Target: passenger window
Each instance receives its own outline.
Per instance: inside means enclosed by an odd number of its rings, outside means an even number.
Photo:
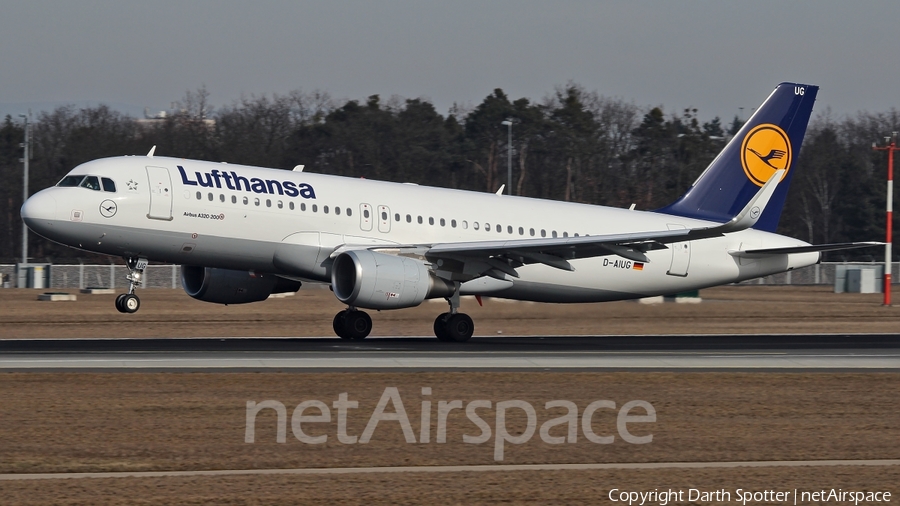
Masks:
[[[484,229],[487,231],[490,231],[491,229],[491,225],[489,223],[485,223],[484,225]]]
[[[295,205],[294,202],[289,202],[289,208],[290,210],[294,210],[295,209]]]
[[[552,231],[552,236],[553,238],[557,238],[557,233],[554,229],[554,231]]]
[[[116,191],[116,187],[114,181],[109,178],[104,177],[100,180],[102,180],[103,190],[107,192],[111,192],[115,193]]]
[[[451,226],[452,228],[456,228],[457,224],[456,220],[454,219],[452,220],[451,221]]]
[[[381,216],[381,220],[383,221],[387,221],[388,219],[388,217],[387,212],[383,211],[382,210]]]
[[[576,233],[575,232],[574,237],[579,237],[579,235],[580,234]]]
[[[444,218],[441,218],[440,221],[440,226],[444,227],[446,223]]]
[[[546,237],[546,232],[543,228],[541,231],[541,237]]]
[[[325,205],[327,206],[323,206],[323,212],[326,214],[330,213],[329,212],[329,206]]]
[[[399,213],[395,213],[395,220],[396,222],[400,222],[401,218]]]
[[[271,199],[266,199],[266,205],[267,207],[271,207],[272,204]]]
[[[423,224],[423,220],[422,216],[418,216],[417,219],[418,224]]]
[[[208,199],[209,201],[213,201],[214,200],[214,196],[212,192],[208,193]]]
[[[237,202],[237,197],[233,195],[232,194],[231,201],[234,204],[238,203]]]
[[[531,237],[535,236],[535,229],[531,228],[529,229],[530,235]]]
[[[473,222],[473,229],[475,230],[479,230],[479,223],[477,222]]]
[[[315,213],[317,212],[318,208],[317,204],[313,204],[311,207],[312,212]],[[368,214],[368,211],[365,212]]]
[[[406,217],[406,221],[407,223],[411,223],[412,220],[411,215],[407,214]]]
[[[346,213],[347,216],[352,216],[352,210],[351,208],[347,208]]]
[[[508,225],[507,230],[509,234],[513,234],[513,227]]]
[[[434,219],[433,217],[429,217],[429,220],[428,218],[429,225],[434,225]]]
[[[243,197],[243,203],[244,205],[248,205],[249,204],[249,200],[248,197]]]
[[[100,184],[99,179],[95,176],[87,176],[81,184],[81,188],[82,187],[96,191],[100,191]]]
[[[340,215],[341,213],[341,208],[339,207],[335,207],[335,213],[336,215]]]
[[[260,204],[260,200],[259,198],[255,198],[254,201],[255,206],[259,206]]]
[[[279,209],[283,209],[283,202],[280,200],[277,201],[277,206]]]
[[[306,205],[305,203],[301,203],[300,206],[300,210],[302,211],[306,211]]]
[[[467,229],[468,228],[468,224],[466,220],[463,220],[462,223],[462,227],[463,229]]]
[[[568,237],[568,233],[564,231],[563,233],[563,237],[565,238]]]
[[[202,193],[198,191],[197,193],[196,191],[196,199],[198,200],[202,200]]]
[[[519,227],[518,230],[519,235],[524,235],[524,231],[523,227]]]
[[[220,202],[225,202],[225,198],[224,194],[220,194]]]
[[[502,233],[502,226],[498,224],[496,226],[496,232],[498,233]]]
[[[364,218],[368,218],[370,217],[370,213],[368,209],[363,210]],[[315,204],[313,207],[314,211],[315,209]]]

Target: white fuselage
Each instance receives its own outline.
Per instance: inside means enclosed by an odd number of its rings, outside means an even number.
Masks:
[[[711,226],[716,224],[664,214],[510,196],[172,158],[135,156],[103,159],[81,165],[69,173],[111,178],[116,184],[116,192],[77,187],[52,187],[33,195],[22,208],[29,227],[51,240],[81,249],[118,256],[143,257],[160,262],[265,272],[329,283],[328,255],[340,245],[434,244],[628,233]],[[718,237],[671,244],[668,249],[650,250],[641,269],[634,261],[614,255],[572,260],[572,272],[537,263],[516,268],[520,276],[505,284],[483,283],[482,289],[469,284],[468,293],[551,302],[582,302],[612,300],[666,294],[754,278],[816,263],[820,253],[781,254],[759,259],[737,258],[728,251],[799,246],[807,243],[788,237],[750,229]]]

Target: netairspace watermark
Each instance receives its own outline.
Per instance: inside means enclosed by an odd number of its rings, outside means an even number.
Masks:
[[[694,488],[645,491],[632,491],[612,488],[607,497],[612,502],[626,504],[630,506],[665,506],[670,503],[687,501],[692,503],[699,502],[732,503],[744,506],[759,503],[779,503],[794,504],[811,502],[821,504],[871,504],[891,502],[891,492],[875,491],[846,491],[842,489],[802,490],[795,489],[791,490],[750,490],[739,488],[732,491],[721,489],[706,491]]]
[[[440,401],[436,403],[436,428],[435,443],[446,443],[448,418],[452,410],[463,410],[467,418],[480,433],[473,435],[467,433],[462,436],[463,442],[469,444],[484,444],[494,436],[494,461],[503,461],[505,444],[519,445],[529,442],[537,430],[541,440],[548,444],[573,444],[578,441],[579,420],[584,438],[595,444],[612,444],[616,438],[614,434],[596,434],[592,424],[595,414],[602,409],[616,411],[616,430],[620,438],[629,444],[647,444],[653,440],[653,434],[635,435],[629,431],[629,424],[643,424],[656,422],[656,410],[650,403],[642,400],[634,400],[626,403],[617,410],[616,403],[610,400],[597,400],[587,405],[578,418],[578,405],[568,400],[553,400],[545,403],[544,410],[564,408],[565,414],[545,421],[538,430],[538,418],[536,409],[531,403],[521,400],[507,400],[494,403],[490,400],[475,400],[465,403],[461,400]],[[358,436],[348,434],[347,422],[348,410],[358,409],[359,401],[349,399],[349,393],[341,393],[331,406],[319,400],[305,400],[296,406],[291,417],[291,428],[294,435],[301,442],[314,445],[327,443],[329,434],[309,435],[310,424],[332,423],[332,407],[337,413],[336,439],[343,444],[366,444],[371,441],[380,422],[397,422],[408,444],[426,444],[431,442],[432,415],[435,411],[429,398],[421,400],[420,425],[418,440],[413,429],[398,388],[388,386],[383,392],[362,433]],[[285,444],[287,429],[287,410],[284,404],[274,399],[260,402],[246,401],[245,443],[255,443],[256,419],[261,410],[272,409],[277,413],[276,442]],[[524,413],[527,423],[525,430],[517,435],[510,433],[506,420],[508,413]],[[479,414],[479,410],[488,410],[494,408],[494,428]],[[566,426],[565,435],[552,436],[550,431],[556,426]],[[431,387],[423,387],[420,392],[424,398],[431,395]],[[386,411],[390,403],[394,412]],[[309,410],[319,414],[307,414]]]

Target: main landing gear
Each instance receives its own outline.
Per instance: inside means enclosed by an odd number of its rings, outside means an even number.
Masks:
[[[138,311],[140,307],[140,299],[134,294],[135,288],[142,285],[144,270],[147,266],[148,262],[146,258],[136,258],[130,257],[126,259],[126,264],[129,269],[130,273],[126,278],[131,282],[127,293],[118,295],[115,301],[115,306],[118,311],[122,313],[134,313]]]
[[[467,341],[472,337],[474,330],[474,324],[472,319],[467,314],[457,312],[460,304],[459,295],[459,285],[457,282],[454,294],[446,299],[450,305],[450,311],[440,315],[435,319],[433,328],[435,335],[440,341],[459,342],[463,342]]]
[[[436,336],[440,341],[459,342],[467,341],[472,337],[474,330],[474,325],[472,320],[468,315],[457,312],[460,305],[459,290],[458,282],[454,294],[446,299],[450,305],[450,311],[440,315],[435,319],[433,328]],[[372,330],[372,321],[368,314],[351,306],[335,315],[333,322],[334,332],[344,340],[364,340]]]
[[[368,336],[372,329],[372,321],[368,314],[351,307],[336,314],[333,320],[333,328],[336,334],[343,339],[348,340],[363,340]]]

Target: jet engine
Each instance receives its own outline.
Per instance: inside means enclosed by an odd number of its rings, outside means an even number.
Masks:
[[[448,297],[453,294],[454,287],[451,283],[433,275],[422,261],[406,257],[386,254],[365,250],[352,250],[340,254],[334,260],[332,268],[332,289],[337,298],[342,302],[351,306],[374,309],[394,309],[418,306],[426,298]]]
[[[299,281],[288,280],[269,273],[261,274],[250,271],[243,271],[184,265],[181,269],[182,284],[186,293],[193,298],[207,302],[223,304],[237,304],[253,302],[264,300],[270,295],[276,293],[295,292],[302,286]]]

